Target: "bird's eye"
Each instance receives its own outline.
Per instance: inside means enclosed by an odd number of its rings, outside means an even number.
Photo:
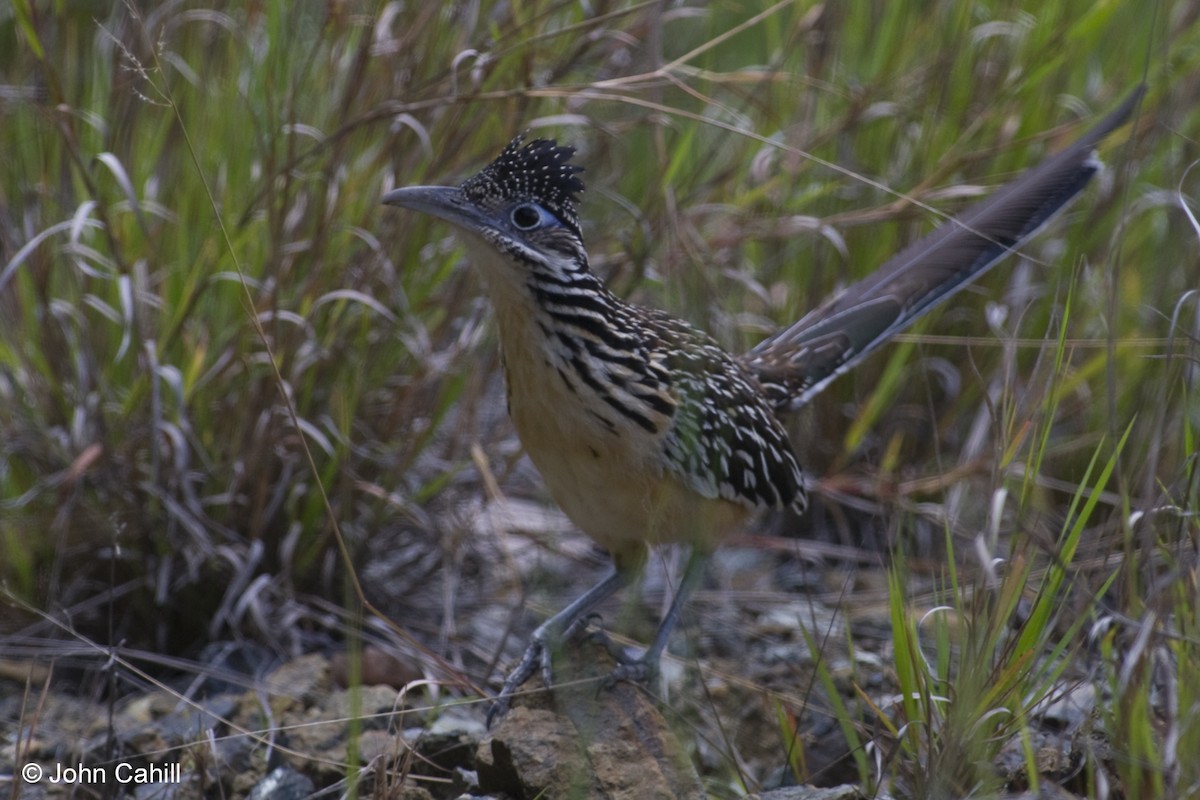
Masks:
[[[537,206],[530,204],[522,204],[514,208],[511,213],[511,218],[512,222],[518,229],[527,231],[535,228],[539,226],[543,219],[543,212]]]

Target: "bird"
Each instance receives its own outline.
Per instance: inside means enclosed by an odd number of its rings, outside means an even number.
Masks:
[[[688,597],[702,580],[707,561],[722,540],[741,530],[754,516],[771,509],[805,510],[809,486],[782,420],[889,339],[1025,243],[1080,192],[1100,167],[1095,146],[1127,120],[1145,90],[1139,86],[1119,107],[1075,141],[885,262],[882,266],[743,354],[733,356],[705,332],[662,310],[634,305],[617,297],[590,267],[577,206],[585,187],[572,148],[550,139],[515,137],[492,162],[457,186],[407,186],[384,193],[381,202],[449,222],[483,280],[497,325],[508,412],[524,450],[539,471],[551,496],[572,522],[611,555],[612,567],[602,580],[536,628],[522,657],[506,678],[488,714],[487,726],[506,713],[517,690],[540,667],[547,686],[552,685],[551,653],[590,619],[597,605],[636,579],[654,545],[683,544],[690,550],[674,596],[651,643],[640,656],[622,657],[609,681],[651,681]]]

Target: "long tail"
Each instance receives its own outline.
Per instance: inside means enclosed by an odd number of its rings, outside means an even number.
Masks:
[[[989,197],[893,257],[868,277],[852,285],[786,329],[770,337],[741,357],[744,365],[757,376],[777,412],[792,411],[806,404],[832,380],[853,367],[874,349],[959,290],[1032,237],[1073,198],[1102,166],[1094,153],[1097,144],[1126,121],[1146,90],[1141,85],[1112,113],[1066,149],[1050,157]]]

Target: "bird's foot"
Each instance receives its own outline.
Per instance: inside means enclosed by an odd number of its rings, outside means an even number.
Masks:
[[[540,665],[547,688],[550,686],[552,671],[550,649],[547,645],[545,634],[540,630],[535,632],[520,661],[507,677],[500,691],[488,712],[486,720],[487,728],[491,728],[495,720],[504,715],[509,710],[514,694],[533,674]]]
[[[575,621],[559,634],[550,629],[539,629],[535,631],[526,650],[517,666],[510,672],[488,713],[486,723],[489,730],[495,720],[504,715],[510,708],[512,699],[518,689],[533,675],[534,671],[540,667],[545,688],[550,688],[553,684],[553,670],[552,657],[555,647],[564,642],[572,642],[581,639],[595,615],[587,615]]]
[[[659,658],[648,651],[633,647],[624,647],[613,641],[604,630],[598,628],[588,632],[586,638],[603,646],[617,665],[599,686],[603,689],[610,689],[618,683],[623,682],[637,683],[651,685],[660,677]],[[564,634],[563,641],[582,640],[592,618],[577,620]]]
[[[659,678],[659,658],[652,653],[622,647],[611,640],[602,629],[588,629],[597,616],[593,614],[577,619],[561,632],[548,629],[539,629],[535,631],[526,650],[517,666],[510,672],[488,713],[486,723],[489,730],[495,721],[506,714],[517,691],[534,673],[540,667],[544,685],[548,689],[554,685],[552,656],[556,648],[562,645],[586,639],[598,642],[606,648],[618,666],[600,683],[600,688],[609,689],[621,682],[651,684]]]
[[[588,614],[576,620],[564,630],[561,639],[564,643],[571,643],[583,640],[590,624],[601,617],[597,614]],[[590,635],[593,637],[600,636],[607,642],[606,635],[602,631],[598,630]]]
[[[607,690],[620,682],[628,682],[651,686],[658,680],[660,674],[658,659],[650,657],[646,654],[632,659],[626,654],[617,666],[606,679],[603,685]]]

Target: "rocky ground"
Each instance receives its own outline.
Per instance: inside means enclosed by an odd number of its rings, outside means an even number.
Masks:
[[[720,552],[663,667],[663,683],[652,691],[626,684],[599,689],[614,663],[608,649],[589,634],[560,654],[555,692],[548,696],[535,675],[509,712],[489,731],[485,726],[487,703],[468,681],[487,667],[468,668],[459,684],[443,669],[468,662],[471,648],[503,650],[502,664],[518,654],[526,629],[508,632],[495,603],[472,604],[466,585],[455,596],[456,643],[438,651],[368,645],[356,663],[334,648],[284,659],[252,644],[211,646],[185,670],[154,672],[116,654],[106,661],[49,658],[0,662],[0,793],[15,797],[278,798],[365,796],[411,799],[577,797],[629,798],[762,796],[779,799],[859,797],[863,782],[835,716],[834,697],[854,711],[877,760],[894,756],[889,730],[876,715],[895,709],[896,688],[884,571],[877,566],[848,569],[846,559],[796,558],[789,542],[749,540]],[[1027,786],[1025,746],[1034,748],[1045,779],[1068,786],[1081,771],[1090,684],[1074,686],[1039,722],[1035,741],[1010,743],[994,766],[1016,792]],[[671,579],[656,561],[641,593],[606,608],[598,622],[619,642],[648,641]],[[551,573],[571,567],[572,585],[593,579],[569,547],[539,568]],[[524,625],[562,599],[533,593]],[[549,581],[534,569],[520,567],[528,586]],[[915,563],[912,585],[922,582]]]
[[[166,687],[127,697],[114,704],[90,702],[61,691],[22,693],[18,681],[6,681],[0,707],[6,738],[0,773],[14,776],[17,798],[132,796],[150,798],[343,796],[355,781],[359,794],[398,798],[555,797],[706,797],[710,789],[700,775],[704,762],[731,758],[729,749],[691,738],[699,723],[660,707],[644,690],[625,683],[599,692],[596,685],[614,664],[605,647],[591,640],[579,642],[561,667],[560,686],[551,697],[533,686],[490,731],[484,729],[484,706],[382,684],[350,690],[338,685],[338,663],[316,653],[280,665],[252,688],[190,697]],[[748,680],[735,685],[715,680],[710,688],[721,707],[743,706],[727,720],[746,766],[766,765],[767,743],[778,736],[777,723],[751,697],[771,694]],[[42,771],[40,780],[27,780],[34,765]]]

